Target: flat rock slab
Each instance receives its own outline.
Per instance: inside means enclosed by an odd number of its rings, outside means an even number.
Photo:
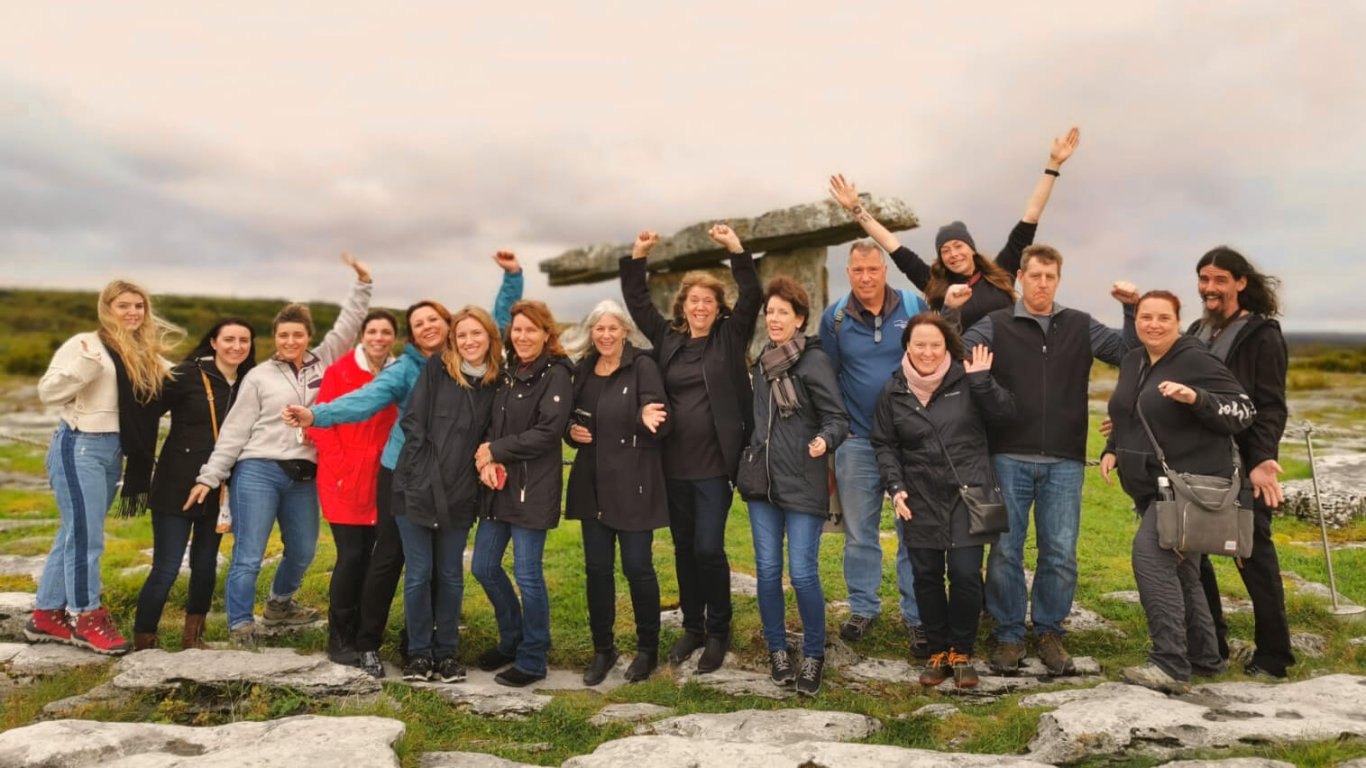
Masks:
[[[148,766],[223,767],[293,768],[310,765],[400,766],[392,745],[405,731],[401,721],[376,717],[331,717],[301,716],[263,722],[241,722],[215,727],[198,727],[135,723],[110,723],[80,720],[48,721],[0,733],[0,766],[48,766],[66,768],[135,768]]]
[[[174,653],[158,650],[139,651],[122,658],[111,685],[118,689],[134,691],[153,691],[174,689],[185,683],[214,687],[243,684],[292,689],[315,696],[341,696],[379,693],[382,689],[380,683],[358,668],[336,664],[321,656],[300,655],[291,649],[264,649],[260,651],[223,651],[190,649]]]
[[[46,564],[47,555],[24,556],[16,555],[0,555],[0,575],[29,576],[37,584]]]
[[[985,768],[999,766],[1006,768],[1046,768],[1047,764],[1013,756],[949,753],[875,745],[806,741],[786,745],[692,739],[675,736],[637,736],[603,743],[591,754],[572,758],[563,764],[563,768],[620,768],[624,766],[648,766],[652,768],[698,768],[702,766],[723,766],[727,768],[800,768],[857,766],[861,768]]]
[[[961,713],[958,707],[951,704],[943,703],[925,705],[910,713],[910,717],[915,717],[939,719],[946,719]]]
[[[600,727],[619,722],[644,722],[665,716],[674,713],[673,708],[642,702],[640,703],[624,703],[608,705],[600,710],[590,718],[589,723],[596,727]]]
[[[20,641],[24,639],[23,630],[35,607],[35,597],[34,593],[18,592],[2,592],[0,596],[0,640],[13,640]]]
[[[1294,764],[1265,758],[1243,757],[1236,758],[1201,760],[1180,760],[1162,764],[1161,768],[1295,768]]]
[[[1198,686],[1189,694],[1175,698],[1143,688],[1112,683],[1083,691],[1064,691],[1027,697],[1021,703],[1026,706],[1057,705],[1057,709],[1041,716],[1037,734],[1030,744],[1030,756],[1041,761],[1064,764],[1096,757],[1140,755],[1175,757],[1189,752],[1279,741],[1315,741],[1338,738],[1343,735],[1366,736],[1366,677],[1336,674],[1288,684],[1220,683]]]
[[[798,709],[777,710],[744,710],[721,714],[695,714],[668,718],[636,728],[636,735],[662,735],[716,741],[775,744],[780,745],[803,741],[820,741],[843,742],[865,738],[882,729],[881,723],[874,718],[853,713]]]
[[[0,643],[0,667],[4,667],[9,676],[27,678],[55,674],[79,667],[108,664],[112,658],[85,649],[63,644],[51,643],[30,644],[26,643]]]
[[[553,701],[553,697],[535,692],[527,688],[512,688],[493,683],[491,675],[484,681],[475,680],[472,673],[470,678],[464,682],[451,684],[422,682],[408,682],[412,687],[433,692],[455,705],[482,716],[504,719],[520,719],[538,712]]]
[[[513,761],[487,754],[474,752],[432,752],[422,754],[419,763],[420,768],[537,768],[533,765]]]
[[[1028,657],[1022,661],[1020,675],[1007,677],[993,674],[984,663],[974,663],[979,673],[979,684],[973,688],[960,689],[947,682],[935,688],[942,693],[969,696],[997,696],[1019,691],[1060,684],[1083,685],[1099,680],[1100,666],[1090,657],[1073,657],[1078,674],[1073,676],[1050,677],[1040,660],[1035,657]],[[857,664],[845,668],[841,671],[845,677],[862,682],[919,685],[919,676],[925,667],[899,659],[868,658]]]
[[[791,687],[776,686],[768,674],[737,668],[735,655],[728,653],[723,666],[715,672],[707,673],[697,673],[695,659],[699,654],[695,653],[694,658],[690,658],[674,669],[676,682],[681,687],[689,683],[694,683],[733,696],[747,695],[780,700],[795,696],[795,690]]]

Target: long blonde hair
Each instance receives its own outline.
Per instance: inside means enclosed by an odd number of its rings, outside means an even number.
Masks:
[[[154,312],[150,295],[141,287],[125,280],[115,280],[106,285],[99,297],[97,311],[100,328],[98,334],[100,339],[117,353],[122,360],[136,397],[144,403],[161,395],[165,380],[170,376],[170,370],[164,359],[187,335],[184,330],[160,317]],[[115,299],[126,292],[136,294],[143,300],[145,309],[143,320],[137,328],[129,330],[113,315],[112,306]]]
[[[456,347],[456,330],[459,323],[466,319],[474,319],[483,327],[489,340],[489,347],[482,362],[488,367],[480,382],[489,386],[497,381],[501,371],[502,346],[496,325],[491,316],[483,309],[472,305],[467,305],[450,316],[448,335],[442,357],[447,373],[462,387],[468,389],[472,387],[461,368],[463,360]]]

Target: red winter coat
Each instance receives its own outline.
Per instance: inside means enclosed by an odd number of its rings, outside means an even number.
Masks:
[[[331,523],[353,525],[375,525],[377,521],[376,495],[380,456],[399,412],[391,405],[365,421],[352,424],[341,424],[326,428],[311,428],[308,433],[318,450],[317,490],[324,519]],[[338,398],[369,383],[374,377],[368,370],[362,352],[359,348],[351,354],[343,356],[325,371],[315,403],[321,404]]]

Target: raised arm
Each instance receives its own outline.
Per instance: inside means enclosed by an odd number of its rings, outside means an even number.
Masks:
[[[646,261],[649,253],[659,242],[659,235],[655,232],[647,230],[641,232],[633,243],[631,257],[619,260],[619,271],[623,298],[631,318],[657,350],[669,330],[669,322],[655,307],[651,299],[647,281]]]
[[[493,318],[500,333],[505,332],[511,321],[511,307],[523,297],[524,281],[522,270],[515,254],[509,251],[498,251],[493,258],[504,272],[503,278],[494,303]]]
[[[1092,356],[1118,368],[1125,353],[1137,345],[1137,334],[1135,328],[1135,304],[1123,303],[1123,331],[1115,331],[1091,317],[1089,331]]]
[[[356,272],[357,281],[353,284],[337,319],[322,341],[313,351],[326,367],[351,350],[356,339],[362,329],[364,318],[369,308],[373,285],[368,267],[362,262],[349,254],[343,254],[343,261]]]
[[[901,247],[899,240],[884,226],[873,217],[863,206],[856,185],[841,174],[830,177],[830,194],[841,207],[845,209],[862,228],[866,234],[874,240],[885,250],[890,253]]]
[[[1015,398],[1011,391],[1003,387],[989,374],[994,358],[994,353],[984,346],[979,344],[973,347],[965,364],[970,394],[979,411],[988,423],[999,424],[1008,422],[1016,416]]]
[[[725,247],[731,255],[731,270],[738,289],[738,295],[730,322],[735,323],[745,342],[752,336],[762,306],[762,289],[752,255],[745,250],[737,234],[727,224],[715,224],[709,231],[709,237],[716,243]]]
[[[1076,149],[1079,144],[1079,127],[1073,126],[1065,136],[1053,139],[1049,155],[1049,159],[1027,202],[1022,221],[1033,224],[1038,222],[1047,204],[1061,167]]]

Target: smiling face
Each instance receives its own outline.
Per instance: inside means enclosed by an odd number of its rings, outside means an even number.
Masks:
[[[543,352],[548,336],[547,332],[530,319],[524,314],[517,314],[512,320],[509,332],[511,344],[520,361],[524,363],[530,363],[537,359]]]
[[[1247,285],[1247,277],[1235,279],[1232,272],[1210,264],[1198,269],[1198,288],[1206,313],[1214,318],[1225,319],[1234,316],[1240,309],[1238,295]]]
[[[146,316],[146,301],[142,295],[135,292],[129,291],[116,295],[109,305],[112,315],[122,328],[128,331],[134,331],[141,327]]]
[[[797,315],[792,304],[781,296],[774,295],[769,298],[765,310],[765,320],[770,340],[775,345],[780,345],[792,339],[805,319]]]
[[[1178,311],[1170,300],[1160,297],[1150,297],[1141,301],[1136,310],[1136,326],[1140,340],[1150,354],[1159,356],[1167,351],[1180,336],[1180,323]]]
[[[594,346],[600,356],[610,359],[618,358],[622,352],[626,336],[626,329],[621,320],[614,315],[608,313],[602,315],[590,330],[591,339]]]
[[[875,303],[885,294],[887,270],[880,251],[872,250],[852,250],[849,255],[846,270],[852,293],[865,307]]]
[[[282,322],[277,324],[273,337],[277,356],[284,361],[296,364],[302,360],[308,348],[310,337],[307,327],[302,322]]]
[[[972,247],[962,240],[951,240],[944,243],[940,251],[940,257],[945,265],[951,272],[965,276],[971,276],[975,271],[975,266]]]
[[[441,347],[450,330],[446,320],[433,308],[429,306],[422,306],[412,312],[409,318],[411,336],[420,352],[425,356],[429,356]]]
[[[719,314],[720,306],[716,293],[710,288],[698,285],[690,288],[684,298],[683,305],[683,312],[691,334],[695,337],[704,336],[709,333]]]
[[[486,360],[490,344],[490,339],[483,325],[476,318],[467,317],[457,323],[454,333],[455,344],[457,352],[462,360],[478,366]]]
[[[947,344],[941,329],[931,324],[925,323],[914,326],[907,343],[906,354],[916,372],[924,376],[932,375],[943,362],[947,354]]]
[[[364,349],[366,356],[373,360],[380,360],[389,356],[395,341],[396,335],[394,327],[386,318],[373,318],[365,327],[362,333],[361,343]]]
[[[220,328],[216,336],[209,342],[215,353],[215,361],[220,367],[235,368],[241,365],[246,359],[250,352],[252,337],[251,330],[244,326],[235,324],[227,324]]]
[[[1060,264],[1033,257],[1018,274],[1022,298],[1026,308],[1031,314],[1040,315],[1052,314],[1054,299],[1060,280]]]

